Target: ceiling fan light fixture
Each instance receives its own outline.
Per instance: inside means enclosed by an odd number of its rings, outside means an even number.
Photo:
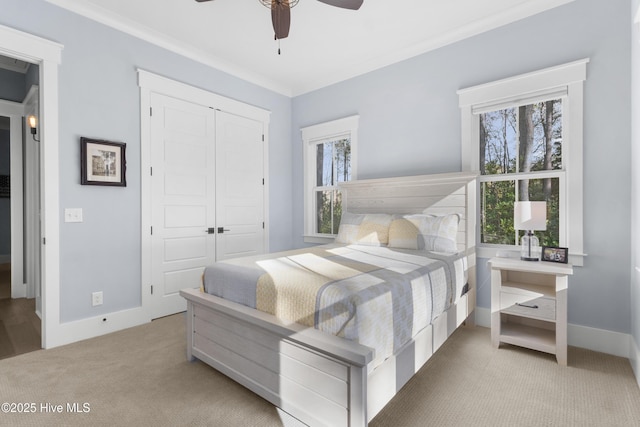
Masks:
[[[270,9],[271,9],[275,6],[287,6],[290,8],[292,8],[298,4],[299,0],[258,0],[262,5]]]
[[[291,8],[297,5],[300,0],[258,0],[263,5],[271,10],[272,23],[276,40],[278,41],[288,37],[291,20]],[[280,48],[278,52],[280,55]]]
[[[288,37],[291,21],[291,8],[295,7],[299,2],[299,0],[257,0],[264,6],[270,9],[275,39],[279,44],[280,40]],[[323,3],[340,8],[355,10],[359,9],[364,0],[317,0]],[[198,2],[205,2],[213,0],[195,0]],[[280,47],[277,52],[280,54]]]

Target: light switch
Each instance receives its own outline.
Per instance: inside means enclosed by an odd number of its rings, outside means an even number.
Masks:
[[[83,213],[82,208],[65,208],[64,217],[65,222],[69,223],[72,222],[83,222]]]

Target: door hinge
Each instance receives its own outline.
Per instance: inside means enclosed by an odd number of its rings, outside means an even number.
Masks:
[[[153,176],[153,169],[154,168],[150,167],[150,175]]]
[[[265,185],[265,181],[263,177],[262,181],[262,185]]]
[[[43,245],[46,245],[46,237],[42,239],[43,241]]]
[[[262,223],[262,227],[264,230],[265,226],[265,222]]]
[[[262,134],[262,142],[266,141],[265,140],[265,136],[266,135]]]
[[[151,295],[153,295],[153,285],[150,286],[151,290]]]
[[[150,116],[152,116],[152,107],[150,107]]]
[[[153,225],[152,227],[151,225],[150,230],[151,235],[153,235]]]

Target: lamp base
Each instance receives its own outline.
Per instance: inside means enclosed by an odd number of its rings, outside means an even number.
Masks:
[[[539,256],[540,252],[539,241],[537,237],[533,235],[532,231],[528,231],[521,239],[521,260],[530,261],[539,261]]]

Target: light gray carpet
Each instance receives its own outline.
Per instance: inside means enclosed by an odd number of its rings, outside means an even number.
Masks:
[[[15,350],[3,321],[0,318],[0,359],[11,356],[11,355],[15,355]]]
[[[186,362],[184,314],[158,319],[150,324],[51,350],[42,350],[0,361],[0,402],[35,403],[38,411],[32,414],[0,414],[0,425],[27,426],[69,425],[116,426],[290,426],[290,420],[283,421],[274,407],[201,362]],[[575,348],[569,348],[569,367],[558,366],[552,356],[509,346],[497,350],[491,347],[489,329],[464,327],[455,333],[427,364],[371,423],[372,427],[401,426],[640,426],[640,392],[628,360]],[[62,414],[44,413],[40,407],[45,403],[64,406]],[[67,403],[81,408],[87,403],[88,413],[68,413]]]

